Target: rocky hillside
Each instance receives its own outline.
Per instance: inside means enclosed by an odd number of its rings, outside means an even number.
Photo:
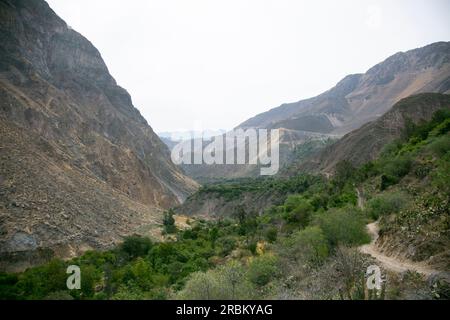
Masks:
[[[321,172],[332,173],[337,164],[342,161],[349,161],[353,166],[358,166],[369,161],[376,159],[380,154],[384,146],[396,139],[401,138],[408,126],[412,124],[418,124],[425,121],[429,121],[436,111],[442,109],[450,109],[450,95],[446,95],[437,93],[423,93],[403,99],[394,105],[391,110],[375,121],[369,123],[354,131],[349,133],[335,143],[329,146],[307,161],[291,169],[296,171],[300,170],[307,171],[320,169]]]
[[[160,219],[160,210],[178,204],[190,193],[196,189],[196,183],[182,174],[171,161],[169,151],[133,105],[129,93],[119,86],[109,72],[97,49],[85,38],[73,30],[50,9],[46,2],[39,0],[23,0],[19,1],[1,0],[0,5],[0,236],[2,262],[8,263],[21,258],[35,260],[36,250],[49,249],[58,255],[70,255],[82,247],[103,247],[145,224],[151,225]]]
[[[335,87],[316,97],[294,103],[286,104],[256,116],[239,125],[240,128],[258,127],[263,128],[282,128],[327,133],[345,134],[382,115],[394,104],[403,98],[421,92],[433,92],[446,93],[450,92],[450,42],[439,42],[424,47],[405,52],[400,52],[390,57],[383,62],[373,67],[364,74],[349,75],[339,82]]]

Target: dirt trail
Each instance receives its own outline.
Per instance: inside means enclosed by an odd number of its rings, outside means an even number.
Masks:
[[[379,249],[376,244],[376,242],[379,236],[379,231],[378,222],[374,222],[367,225],[367,229],[370,236],[372,240],[369,244],[364,245],[359,248],[360,252],[370,255],[378,261],[379,261],[382,266],[388,270],[400,273],[409,270],[428,276],[434,273],[439,272],[424,264],[394,257],[387,256],[383,253],[379,251]],[[360,190],[357,187],[356,190],[358,197],[358,205],[362,210],[364,207],[364,199]]]
[[[362,253],[368,254],[377,260],[387,269],[398,273],[403,272],[409,270],[428,276],[434,273],[436,273],[439,271],[433,269],[426,265],[422,263],[399,259],[395,257],[386,256],[386,255],[380,252],[376,244],[378,237],[378,222],[374,222],[367,225],[367,228],[372,240],[370,244],[364,245],[359,248]]]

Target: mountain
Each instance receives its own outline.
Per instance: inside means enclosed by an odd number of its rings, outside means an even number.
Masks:
[[[333,88],[315,97],[294,103],[285,104],[255,116],[239,125],[237,129],[259,128],[268,129],[280,129],[280,174],[289,176],[289,171],[298,167],[305,157],[298,158],[295,154],[304,154],[304,150],[311,151],[311,143],[315,144],[314,152],[318,152],[325,145],[324,141],[336,139],[378,118],[388,111],[397,102],[411,95],[424,92],[450,93],[450,42],[437,42],[424,47],[404,52],[399,52],[373,67],[363,74],[348,75]],[[202,165],[182,165],[183,169],[186,174],[201,182],[222,178],[256,177],[259,172],[257,165],[233,165],[229,166],[200,164]]]
[[[377,158],[385,146],[396,139],[401,138],[408,126],[412,124],[417,125],[425,121],[429,121],[437,110],[450,109],[450,95],[446,95],[437,93],[423,93],[403,99],[394,105],[392,109],[376,120],[367,124],[356,130],[347,134],[335,143],[327,147],[317,154],[295,168],[291,168],[290,172],[303,171],[319,170],[326,173],[332,173],[339,162],[346,161],[350,163],[354,166],[358,166]]]
[[[170,152],[133,105],[130,95],[115,82],[97,49],[84,37],[72,29],[54,13],[44,0],[0,0],[0,7],[0,258],[1,262],[12,263],[21,268],[42,258],[71,255],[88,248],[104,248],[119,240],[122,236],[133,233],[147,226],[151,228],[162,219],[162,210],[178,204],[197,188],[197,184],[185,175],[170,161]]]
[[[315,153],[304,157],[298,157],[304,161],[297,162],[281,170],[279,176],[268,178],[244,178],[214,182],[209,181],[177,208],[177,212],[188,215],[199,215],[209,217],[231,216],[242,209],[249,214],[261,215],[270,207],[284,202],[289,194],[303,193],[303,190],[316,182],[315,178],[311,178],[311,174],[325,173],[325,176],[330,176],[339,162],[347,161],[356,167],[379,158],[384,147],[395,140],[403,138],[413,126],[417,126],[432,119],[433,115],[440,110],[450,110],[450,95],[435,93],[423,93],[403,99],[394,105],[391,110],[378,119],[365,125],[359,129],[353,131],[332,144],[323,147],[321,151],[314,149]],[[313,194],[318,190],[313,190]]]
[[[378,117],[388,111],[390,107],[403,98],[422,92],[429,92],[450,93],[450,42],[437,42],[424,47],[404,52],[400,52],[392,56],[368,70],[365,74],[358,74],[350,75],[341,80],[335,87],[316,97],[293,103],[285,104],[251,118],[238,126],[240,128],[281,128],[326,133],[345,134]]]

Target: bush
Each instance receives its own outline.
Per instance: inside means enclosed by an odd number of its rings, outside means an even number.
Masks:
[[[366,221],[360,210],[352,207],[340,209],[332,209],[322,214],[318,215],[315,222],[323,231],[326,238],[331,246],[334,247],[338,245],[349,245],[347,246],[359,245],[370,242],[370,238],[366,231]]]
[[[238,263],[233,261],[217,269],[204,272],[197,272],[192,274],[186,284],[183,290],[178,293],[177,297],[178,299],[199,300],[219,300],[242,299],[249,299],[252,295],[252,287],[250,282],[245,277],[245,269]]]
[[[313,213],[314,209],[310,202],[303,197],[296,195],[292,195],[294,196],[289,196],[285,202],[285,211],[284,218],[288,223],[301,225],[301,227],[305,227],[309,223],[311,214]]]
[[[221,287],[220,286],[219,280],[215,272],[211,271],[206,272],[197,272],[192,274],[186,284],[183,290],[178,293],[177,298],[185,300],[207,300],[218,299],[220,296]]]
[[[428,147],[436,156],[441,157],[445,155],[446,153],[450,151],[450,136],[446,135],[438,138],[433,141],[432,141]]]
[[[139,257],[145,256],[149,252],[153,245],[152,241],[148,238],[139,236],[131,236],[125,238],[123,243],[119,247],[119,251],[123,252],[128,255],[129,258],[133,259]]]
[[[412,159],[409,157],[405,155],[391,159],[386,162],[384,166],[384,170],[383,170],[387,176],[393,176],[391,177],[401,178],[408,174],[410,172],[412,165]]]
[[[288,248],[286,254],[296,261],[301,261],[311,266],[316,266],[322,263],[328,255],[329,251],[327,239],[319,226],[310,226],[302,230],[301,230],[294,234],[288,239],[286,244]]]
[[[271,227],[267,229],[265,237],[268,242],[273,243],[277,240],[278,235],[278,231],[276,227]]]
[[[368,214],[372,219],[377,220],[381,216],[397,213],[403,208],[404,208],[409,201],[409,199],[407,195],[401,192],[397,192],[393,193],[386,193],[379,195],[367,202],[367,210],[366,208]]]
[[[250,281],[254,284],[261,287],[267,284],[276,276],[278,268],[277,267],[277,260],[274,256],[270,255],[263,255],[252,260],[249,266],[248,275]]]
[[[217,243],[221,249],[219,253],[223,256],[227,256],[229,254],[235,249],[236,245],[236,241],[234,238],[230,237],[223,237],[218,240]]]
[[[380,180],[380,191],[384,191],[385,190],[389,187],[398,183],[399,181],[400,180],[396,177],[395,177],[388,175],[382,174]]]

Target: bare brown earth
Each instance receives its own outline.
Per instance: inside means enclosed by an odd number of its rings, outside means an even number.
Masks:
[[[399,257],[389,256],[379,250],[377,243],[379,236],[379,231],[378,222],[372,222],[367,225],[367,230],[371,238],[371,243],[364,245],[359,248],[360,252],[369,255],[381,264],[384,268],[393,272],[400,273],[408,271],[413,271],[428,276],[439,272],[426,265],[425,263],[415,262]],[[358,197],[357,204],[360,209],[364,209],[365,202],[362,190],[355,188]]]
[[[401,273],[407,271],[412,271],[428,276],[439,273],[439,271],[435,270],[423,263],[410,261],[411,260],[404,259],[398,258],[400,257],[388,256],[380,251],[377,245],[378,235],[378,222],[374,222],[367,225],[367,229],[372,239],[371,243],[360,247],[360,251],[371,256],[375,259],[386,269],[394,272]]]

